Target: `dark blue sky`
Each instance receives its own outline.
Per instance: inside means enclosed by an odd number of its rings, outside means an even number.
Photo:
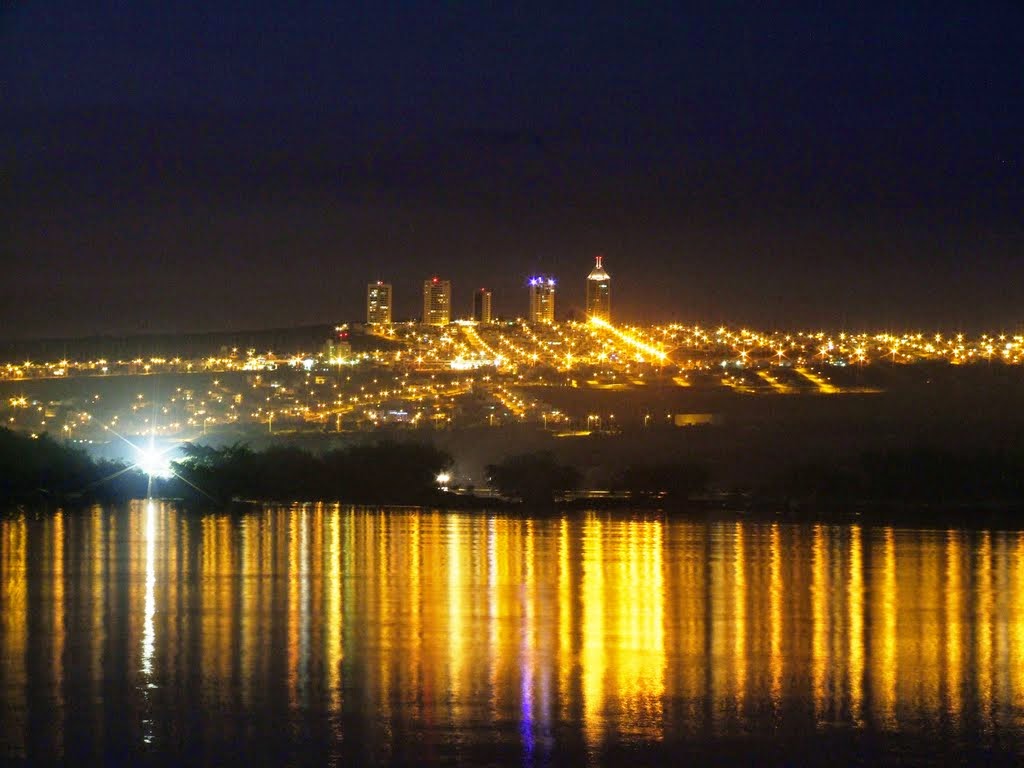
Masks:
[[[494,288],[496,310],[509,315],[525,311],[525,277],[533,270],[553,271],[562,281],[561,310],[579,304],[593,253],[606,252],[618,317],[639,320],[667,318],[768,325],[1017,327],[1024,319],[1024,9],[1017,2],[879,4],[781,15],[761,3],[716,3],[699,12],[592,3],[560,10],[425,3],[355,9],[339,3],[52,3],[0,1],[0,255],[8,279],[0,284],[0,336],[293,325],[361,317],[366,281],[380,277],[394,282],[398,314],[418,313],[419,282],[434,272],[453,279],[457,312],[480,284]]]

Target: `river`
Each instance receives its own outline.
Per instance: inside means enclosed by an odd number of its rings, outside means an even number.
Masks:
[[[187,514],[170,503],[140,501],[124,508],[0,516],[0,751],[6,763],[295,764],[533,764],[790,763],[1018,762],[1024,758],[1024,532],[793,524],[741,520],[707,521],[618,512],[575,513],[553,518],[319,505],[271,506],[244,514]]]

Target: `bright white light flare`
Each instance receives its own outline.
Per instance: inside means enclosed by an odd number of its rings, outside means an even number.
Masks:
[[[164,453],[150,449],[138,449],[139,455],[135,465],[151,478],[153,477],[166,479],[172,477],[174,473],[169,460]]]

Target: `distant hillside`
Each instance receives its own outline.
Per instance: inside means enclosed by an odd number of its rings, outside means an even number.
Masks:
[[[299,351],[313,352],[319,350],[334,331],[334,325],[316,325],[303,327],[176,334],[111,335],[61,339],[14,340],[0,340],[0,363],[64,359],[84,360],[104,358],[109,360],[177,356],[189,358],[206,357],[236,348],[243,354],[249,348],[262,353],[270,351],[287,354]]]

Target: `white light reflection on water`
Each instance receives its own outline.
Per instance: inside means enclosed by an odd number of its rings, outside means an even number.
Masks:
[[[154,620],[156,611],[155,592],[156,575],[155,570],[156,511],[153,501],[148,501],[146,505],[145,522],[145,584],[144,625],[142,641],[142,673],[147,676],[151,674],[155,647],[155,631]]]
[[[155,687],[152,677],[155,648],[155,622],[156,606],[155,589],[156,579],[155,558],[157,510],[153,501],[149,500],[146,504],[144,528],[145,554],[145,586],[143,630],[141,648],[142,683],[145,688],[144,695],[147,705],[151,689]],[[143,720],[143,742],[151,745],[154,739],[153,719],[147,716]],[[144,714],[149,715],[147,706]]]

